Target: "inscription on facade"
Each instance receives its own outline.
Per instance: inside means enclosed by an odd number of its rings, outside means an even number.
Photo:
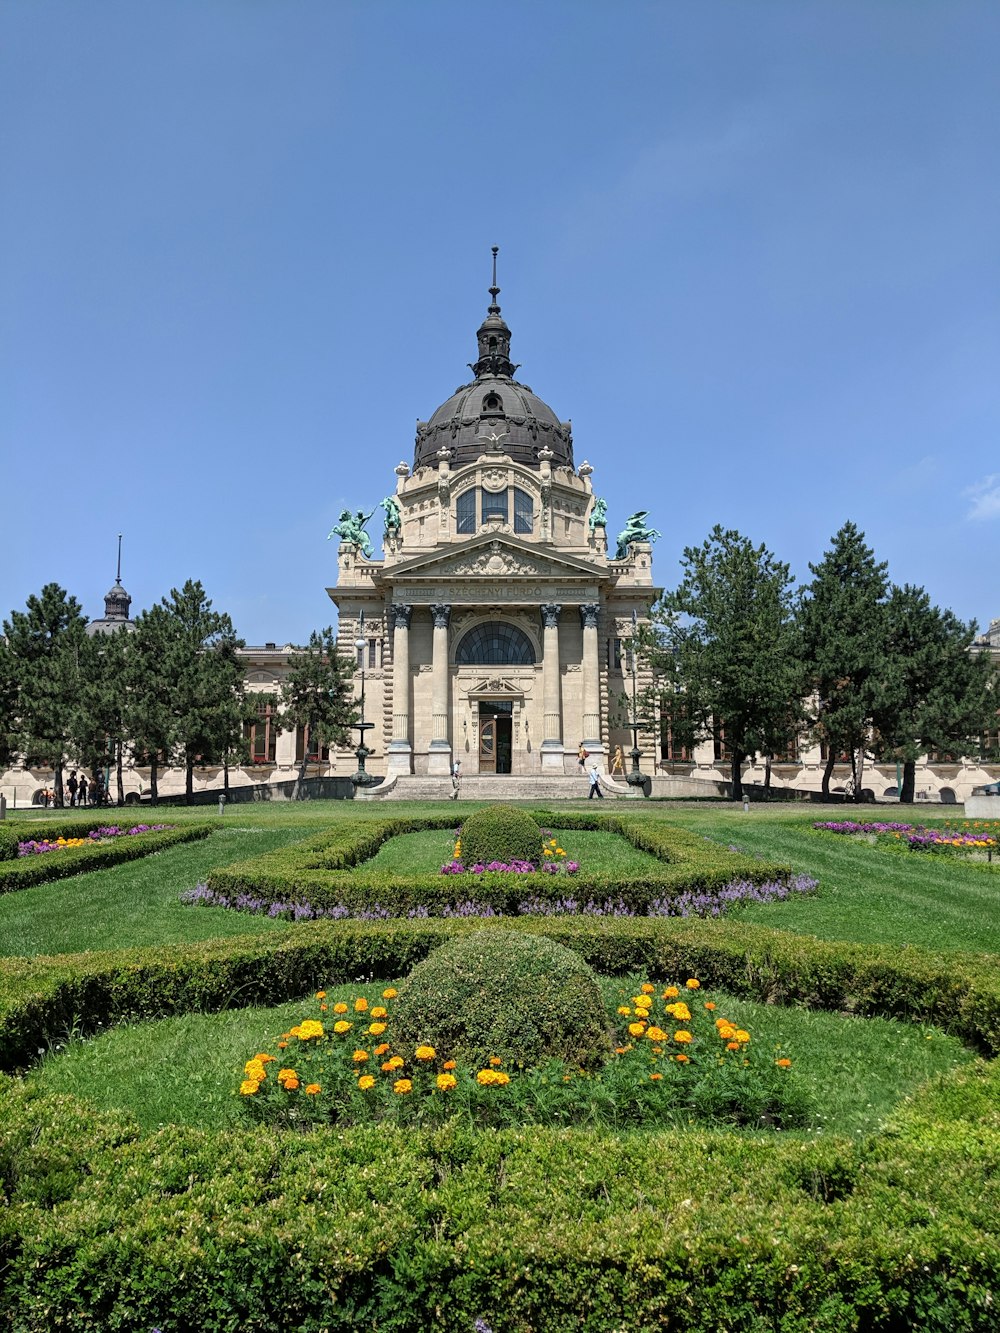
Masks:
[[[577,601],[590,601],[599,595],[595,586],[555,586],[546,583],[490,582],[478,580],[474,582],[447,583],[418,587],[411,585],[398,589],[398,596],[408,603],[461,603],[489,601],[498,602],[538,602],[555,597]]]

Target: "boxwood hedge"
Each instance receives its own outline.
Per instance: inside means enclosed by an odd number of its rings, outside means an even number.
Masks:
[[[86,846],[12,859],[0,852],[0,894],[142,858],[177,844],[206,837],[217,826],[210,823],[187,823],[179,827],[98,842]],[[17,857],[17,843],[24,840],[48,841],[61,837],[78,837],[113,822],[106,814],[102,818],[84,822],[36,823],[12,827],[2,831],[5,849],[13,848],[13,857]]]
[[[454,829],[454,815],[371,819],[362,825],[342,825],[295,845],[211,871],[207,881],[209,889],[231,898],[246,893],[262,903],[305,904],[320,911],[343,906],[355,915],[380,907],[403,915],[418,907],[432,912],[471,899],[507,914],[515,914],[525,897],[554,899],[569,895],[580,901],[621,901],[628,910],[642,913],[657,899],[670,899],[688,891],[715,891],[736,880],[760,883],[791,877],[789,866],[750,858],[676,827],[654,824],[628,815],[533,811],[536,821],[563,829],[600,830],[615,833],[662,862],[662,868],[630,873],[588,873],[585,865],[572,877],[538,875],[518,876],[500,873],[469,876],[418,874],[404,876],[365,864],[391,837],[429,829]],[[450,850],[443,842],[443,862]]]

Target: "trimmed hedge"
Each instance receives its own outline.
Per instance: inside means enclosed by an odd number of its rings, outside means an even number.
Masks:
[[[466,817],[461,830],[462,861],[467,866],[497,861],[505,863],[528,862],[537,867],[541,861],[542,833],[538,823],[526,810],[508,805],[486,805]]]
[[[312,993],[317,985],[403,977],[438,945],[482,927],[482,922],[450,918],[425,920],[314,922],[271,933],[165,948],[7,960],[0,972],[0,1070],[23,1069],[72,1029],[88,1032],[102,1022],[221,1010],[235,1005],[272,1005]],[[691,918],[651,918],[521,917],[504,922],[503,929],[550,939],[578,952],[595,971],[604,975],[646,974],[666,980],[684,974],[749,999],[936,1024],[987,1054],[1000,1053],[1000,980],[995,957],[827,942],[740,922]]]
[[[792,877],[789,866],[739,855],[684,830],[645,821],[629,815],[533,811],[535,821],[562,829],[614,832],[664,863],[661,871],[587,873],[585,866],[572,877],[494,873],[473,876],[432,874],[405,876],[364,865],[391,837],[419,831],[454,828],[454,815],[373,819],[363,825],[341,826],[289,847],[213,870],[206,879],[210,890],[233,898],[245,893],[266,904],[306,904],[321,911],[341,906],[356,914],[381,906],[402,915],[413,909],[437,910],[473,899],[507,915],[516,914],[520,903],[529,897],[552,900],[569,896],[581,901],[621,901],[627,909],[642,914],[656,899],[669,899],[686,892],[718,890],[738,879],[758,884]],[[443,845],[443,864],[449,850]]]
[[[178,827],[155,832],[115,838],[107,842],[13,859],[0,858],[0,894],[43,883],[109,867],[156,853],[174,845],[207,837],[218,825],[210,823],[189,823]],[[89,831],[110,823],[106,818],[70,825],[30,824],[27,836],[37,841],[44,841],[63,836],[85,836]],[[25,825],[14,831],[13,845],[16,858],[17,843],[25,839]]]
[[[0,1079],[0,1264],[4,1269],[0,1321],[21,1333],[198,1328],[204,1333],[244,1330],[309,1333],[471,1333],[476,1327],[498,1333],[630,1333],[661,1328],[683,1333],[872,1333],[993,1333],[1000,1276],[1000,1071],[981,1064],[951,1075],[898,1114],[889,1131],[859,1144],[834,1139],[813,1143],[701,1133],[613,1136],[580,1129],[473,1133],[456,1124],[434,1133],[388,1128],[287,1135],[258,1128],[221,1134],[169,1127],[143,1140],[125,1117],[94,1113],[73,1098],[38,1095]]]

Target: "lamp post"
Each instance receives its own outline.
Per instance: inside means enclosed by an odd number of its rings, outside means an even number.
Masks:
[[[632,618],[633,626],[632,645],[632,723],[631,727],[633,744],[631,750],[632,768],[625,778],[628,785],[638,788],[643,786],[646,780],[639,767],[639,762],[641,753],[638,744],[637,693],[637,674],[638,670],[637,643],[638,628],[637,621],[637,612],[633,609]]]
[[[354,724],[354,729],[359,730],[359,743],[355,750],[359,766],[350,779],[355,788],[371,786],[381,781],[377,776],[368,773],[365,768],[365,763],[371,752],[365,743],[365,732],[376,725],[365,720],[365,659],[367,644],[364,634],[364,610],[361,611],[358,636],[354,642],[359,654],[361,666],[360,721]]]

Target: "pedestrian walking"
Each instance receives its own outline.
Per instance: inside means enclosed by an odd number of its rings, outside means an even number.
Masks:
[[[88,790],[88,782],[85,774],[81,774],[79,781],[78,794],[78,804],[82,807],[87,806]]]
[[[589,775],[590,787],[588,795],[588,800],[593,798],[596,795],[600,799],[604,799],[600,786],[600,774],[598,762],[595,760],[589,771]]]

